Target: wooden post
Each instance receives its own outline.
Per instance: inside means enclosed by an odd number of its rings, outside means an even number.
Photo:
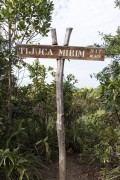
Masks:
[[[50,58],[60,58],[62,59],[57,59],[57,65],[56,84],[56,92],[57,112],[57,124],[56,122],[57,128],[58,143],[59,149],[59,174],[60,180],[65,180],[66,178],[66,160],[65,141],[65,136],[64,117],[64,112],[63,93],[63,79],[64,63],[64,58],[71,59],[93,60],[97,60],[97,59],[101,61],[104,60],[105,53],[105,49],[101,48],[96,48],[76,47],[72,47],[74,46],[68,47],[64,47],[64,48],[61,46],[47,46],[45,45],[41,47],[40,45],[18,45],[18,53],[21,57],[25,57]],[[72,28],[67,28],[66,31],[64,42],[64,46],[68,46],[70,38],[71,32],[72,32]],[[56,29],[51,29],[52,41],[52,45],[56,45],[58,44],[57,40]],[[65,54],[66,50],[68,53],[68,49],[70,53]],[[41,52],[42,53],[37,53],[39,49]],[[49,48],[52,53],[50,54],[49,53]],[[43,53],[41,50],[42,47],[43,51]],[[33,50],[36,48],[37,48],[35,51]],[[52,49],[54,49],[53,52],[52,51]],[[45,49],[45,54],[44,52]],[[29,52],[28,50],[29,48]]]
[[[65,180],[66,178],[66,158],[65,141],[65,135],[64,118],[64,111],[63,94],[63,81],[64,63],[64,59],[59,59],[61,60],[57,60],[57,66],[56,83],[56,93],[57,111],[57,124],[56,122],[57,128],[58,143],[59,149],[59,179],[61,180]],[[72,30],[72,28],[67,28],[66,31],[64,42],[64,46],[68,46],[70,37]],[[55,45],[59,44],[57,42],[57,40],[56,29],[51,29],[52,40],[52,44]]]

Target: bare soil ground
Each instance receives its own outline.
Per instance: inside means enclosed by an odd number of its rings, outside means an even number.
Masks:
[[[80,165],[78,157],[74,156],[70,156],[68,157],[67,158],[67,175],[66,179],[69,180],[99,180],[97,179],[101,180],[97,177],[99,177],[99,168],[97,167],[95,167],[87,165]],[[48,169],[45,174],[45,179],[48,180],[59,180],[59,166],[57,160],[56,162],[52,162],[48,165]]]

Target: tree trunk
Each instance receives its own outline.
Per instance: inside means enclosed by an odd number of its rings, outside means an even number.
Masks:
[[[57,134],[58,138],[59,154],[59,179],[61,180],[65,180],[66,178],[66,158],[65,141],[65,134],[64,117],[64,111],[63,94],[63,79],[64,65],[64,61],[62,58],[61,60],[57,60],[57,66],[56,83],[56,92],[57,110]],[[64,42],[64,46],[68,46],[70,37],[72,30],[72,28],[67,28]],[[54,29],[51,30],[52,36],[52,43],[53,45],[57,45],[58,44],[57,41],[56,30]]]
[[[12,67],[11,52],[11,24],[9,21],[9,30],[8,28],[9,34],[9,56],[8,71],[8,119],[9,127],[11,125],[12,121]]]

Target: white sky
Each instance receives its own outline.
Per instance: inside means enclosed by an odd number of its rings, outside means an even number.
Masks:
[[[59,45],[63,45],[65,33],[67,27],[72,27],[73,29],[71,36],[69,45],[74,46],[86,46],[91,45],[95,43],[102,43],[101,41],[101,37],[99,34],[99,32],[106,34],[110,34],[110,33],[114,35],[117,29],[117,28],[120,24],[120,11],[117,7],[116,9],[115,6],[114,0],[53,0],[55,7],[53,14],[53,18],[51,27],[56,28],[57,32],[58,43]],[[101,71],[109,62],[110,64],[110,59],[105,59],[105,61],[89,61],[75,60],[71,60],[70,62],[66,60],[65,65],[64,72],[65,76],[71,73],[75,75],[75,76],[78,80],[78,84],[75,85],[80,88],[85,87],[97,87],[100,83],[95,80],[97,79],[92,79],[90,78],[90,74],[97,73]],[[40,62],[46,66],[51,66],[55,68],[56,70],[56,60],[54,59],[40,59]],[[51,45],[52,41],[51,39],[51,35],[49,32],[48,37],[43,38],[40,42],[40,44],[42,44]],[[34,61],[31,59],[29,59],[29,61]]]

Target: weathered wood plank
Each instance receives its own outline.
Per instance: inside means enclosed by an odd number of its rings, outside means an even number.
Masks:
[[[55,33],[53,28],[52,30],[52,40],[54,45],[27,45],[23,44],[21,45],[17,45],[17,51],[19,56],[25,58],[29,57],[30,58],[44,58],[61,59],[71,59],[76,60],[74,59],[83,60],[92,60],[103,61],[105,56],[105,49],[103,48],[84,47],[68,46],[67,48],[67,43],[63,46],[57,46],[57,39],[53,39],[55,38]],[[67,35],[66,35],[65,40],[66,42],[66,39]],[[69,37],[68,39],[68,44],[69,42]]]

